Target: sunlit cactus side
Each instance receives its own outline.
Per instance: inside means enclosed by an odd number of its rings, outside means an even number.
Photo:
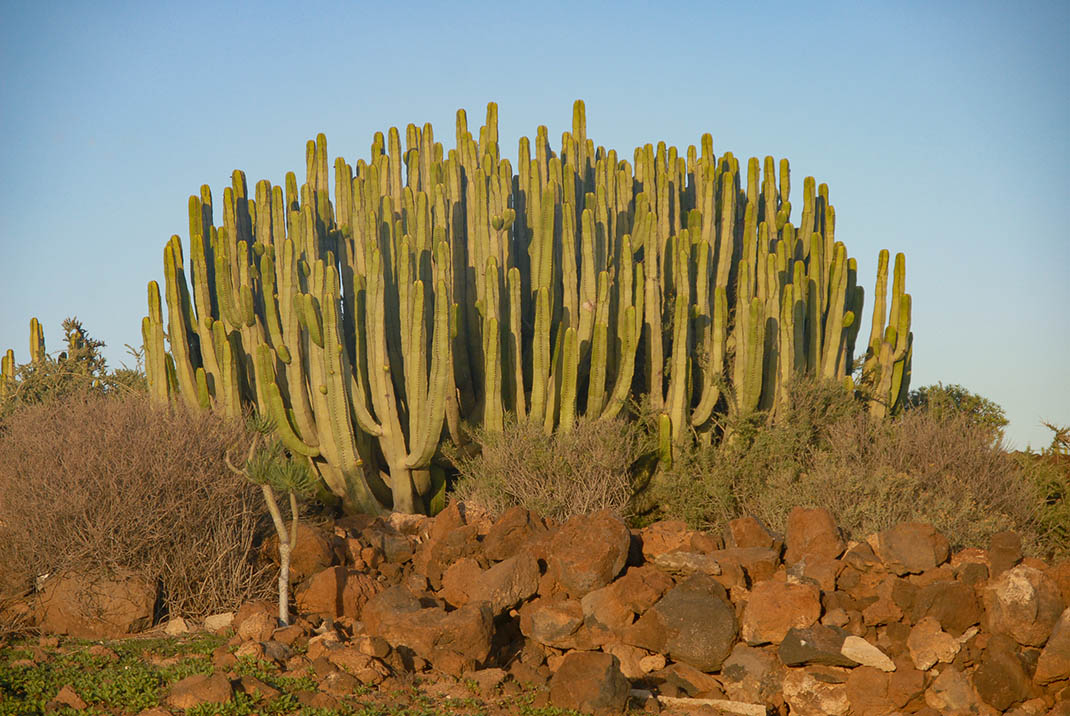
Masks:
[[[251,196],[243,173],[235,172],[221,202],[222,225],[216,227],[209,187],[190,199],[190,256],[187,264],[176,236],[165,249],[165,291],[150,283],[149,315],[142,324],[153,396],[234,415],[251,408],[273,419],[277,436],[291,454],[308,461],[349,511],[432,511],[442,504],[444,478],[435,461],[444,438],[463,447],[474,427],[499,432],[510,419],[535,423],[548,433],[569,430],[580,420],[611,420],[640,403],[656,415],[663,461],[690,439],[711,442],[724,436],[726,416],[776,415],[793,381],[805,375],[836,379],[852,390],[851,374],[864,297],[854,260],[835,236],[835,215],[826,185],[804,178],[799,223],[793,223],[789,164],[770,156],[741,163],[730,152],[717,157],[709,134],[683,152],[662,142],[638,147],[628,160],[588,139],[585,105],[578,101],[556,152],[543,125],[519,143],[516,167],[501,155],[496,104],[488,104],[484,126],[471,133],[466,111],[457,111],[454,149],[446,150],[427,125],[376,133],[367,159],[330,162],[323,134],[307,143],[305,183],[290,172],[281,187],[261,180]],[[866,367],[857,388],[893,409],[909,382],[909,301],[897,268],[890,333],[884,328],[882,281],[879,335],[868,344]]]
[[[45,341],[42,326],[36,317],[32,317],[30,323],[30,346],[29,346],[31,362],[38,363],[44,360],[47,355],[45,347]]]
[[[6,397],[13,390],[16,383],[16,371],[15,354],[13,349],[8,349],[0,359],[0,398]],[[30,321],[30,327],[29,350],[31,363],[35,364],[40,363],[47,359],[43,329],[37,317],[32,317]]]
[[[13,349],[8,349],[0,360],[0,398],[6,397],[12,390],[15,383],[15,357]]]
[[[913,339],[910,329],[911,313],[911,296],[905,293],[905,255],[897,253],[893,272],[892,293],[886,316],[885,309],[888,304],[887,287],[889,253],[884,250],[880,252],[870,338],[863,368],[860,387],[862,395],[869,401],[870,413],[878,418],[896,414],[902,409],[909,393]]]

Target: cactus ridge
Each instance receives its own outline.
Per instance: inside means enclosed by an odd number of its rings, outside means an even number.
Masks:
[[[534,421],[547,431],[568,430],[579,420],[614,419],[635,399],[657,413],[661,459],[671,461],[673,446],[722,431],[724,413],[777,412],[792,381],[805,374],[838,380],[866,397],[876,416],[898,411],[909,388],[912,340],[904,258],[897,256],[888,293],[888,251],[881,251],[869,337],[857,386],[851,378],[864,295],[854,260],[835,236],[835,215],[827,186],[805,177],[798,225],[793,222],[789,162],[769,156],[741,163],[731,152],[716,156],[709,134],[683,152],[662,142],[635,148],[630,160],[589,140],[584,103],[578,100],[558,151],[551,147],[545,126],[519,141],[516,169],[499,151],[498,105],[488,104],[484,125],[472,133],[465,110],[457,111],[454,149],[435,142],[430,124],[376,133],[367,159],[330,161],[324,134],[307,142],[305,182],[289,172],[282,187],[259,180],[251,197],[244,173],[235,171],[222,199],[222,226],[215,226],[210,188],[189,199],[190,257],[187,277],[180,238],[171,238],[164,253],[165,290],[150,282],[148,315],[143,321],[147,374],[153,398],[236,414],[250,408],[271,416],[289,451],[308,460],[348,511],[431,511],[443,501],[439,449],[445,436],[462,445],[471,426],[500,431],[507,420]]]

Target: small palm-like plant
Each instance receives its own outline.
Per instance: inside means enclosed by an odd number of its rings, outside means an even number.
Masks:
[[[279,537],[280,570],[278,583],[279,595],[279,620],[283,626],[289,625],[289,574],[291,553],[296,546],[299,518],[298,499],[314,495],[316,479],[306,463],[301,462],[288,455],[282,443],[275,439],[268,438],[274,431],[274,422],[263,415],[255,414],[250,418],[250,425],[256,433],[248,451],[244,465],[240,468],[233,464],[228,453],[225,457],[228,468],[261,487],[267,507]],[[285,493],[288,497],[290,512],[290,525],[288,529],[279,507],[276,492]]]

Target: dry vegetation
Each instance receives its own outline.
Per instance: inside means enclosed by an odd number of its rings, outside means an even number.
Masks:
[[[21,408],[4,422],[0,436],[0,543],[5,544],[5,568],[0,576],[0,595],[14,596],[30,588],[37,576],[71,569],[92,571],[128,569],[162,587],[163,605],[169,613],[194,617],[233,607],[248,598],[271,594],[272,575],[250,559],[266,525],[260,489],[231,474],[222,462],[225,448],[249,441],[241,424],[227,423],[211,415],[153,406],[142,392],[117,397],[83,394]]]

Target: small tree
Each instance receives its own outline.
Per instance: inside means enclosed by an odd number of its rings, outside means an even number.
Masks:
[[[1001,438],[1003,429],[1008,423],[1003,408],[992,400],[971,392],[961,385],[936,383],[936,385],[925,386],[910,392],[907,403],[907,409],[924,409],[938,419],[957,414],[966,415],[972,423],[989,430],[994,440]]]
[[[4,371],[0,379],[0,420],[20,407],[62,400],[78,395],[115,394],[135,391],[144,392],[147,388],[142,366],[142,351],[127,345],[127,349],[136,361],[135,367],[109,370],[105,359],[101,352],[105,345],[103,341],[92,338],[76,317],[69,317],[62,322],[66,347],[54,357],[45,353],[43,338],[41,338],[39,353],[32,356],[29,362],[15,366],[13,350],[6,353]]]
[[[291,553],[296,546],[299,518],[298,499],[308,497],[315,493],[316,480],[307,464],[293,459],[278,440],[268,438],[274,430],[274,423],[264,416],[254,415],[249,422],[255,433],[243,466],[239,468],[232,463],[228,452],[225,456],[228,467],[261,487],[265,502],[279,538],[280,570],[278,583],[279,597],[279,620],[283,626],[289,625],[289,574]],[[291,526],[287,528],[276,498],[276,491],[286,494],[289,502]]]

